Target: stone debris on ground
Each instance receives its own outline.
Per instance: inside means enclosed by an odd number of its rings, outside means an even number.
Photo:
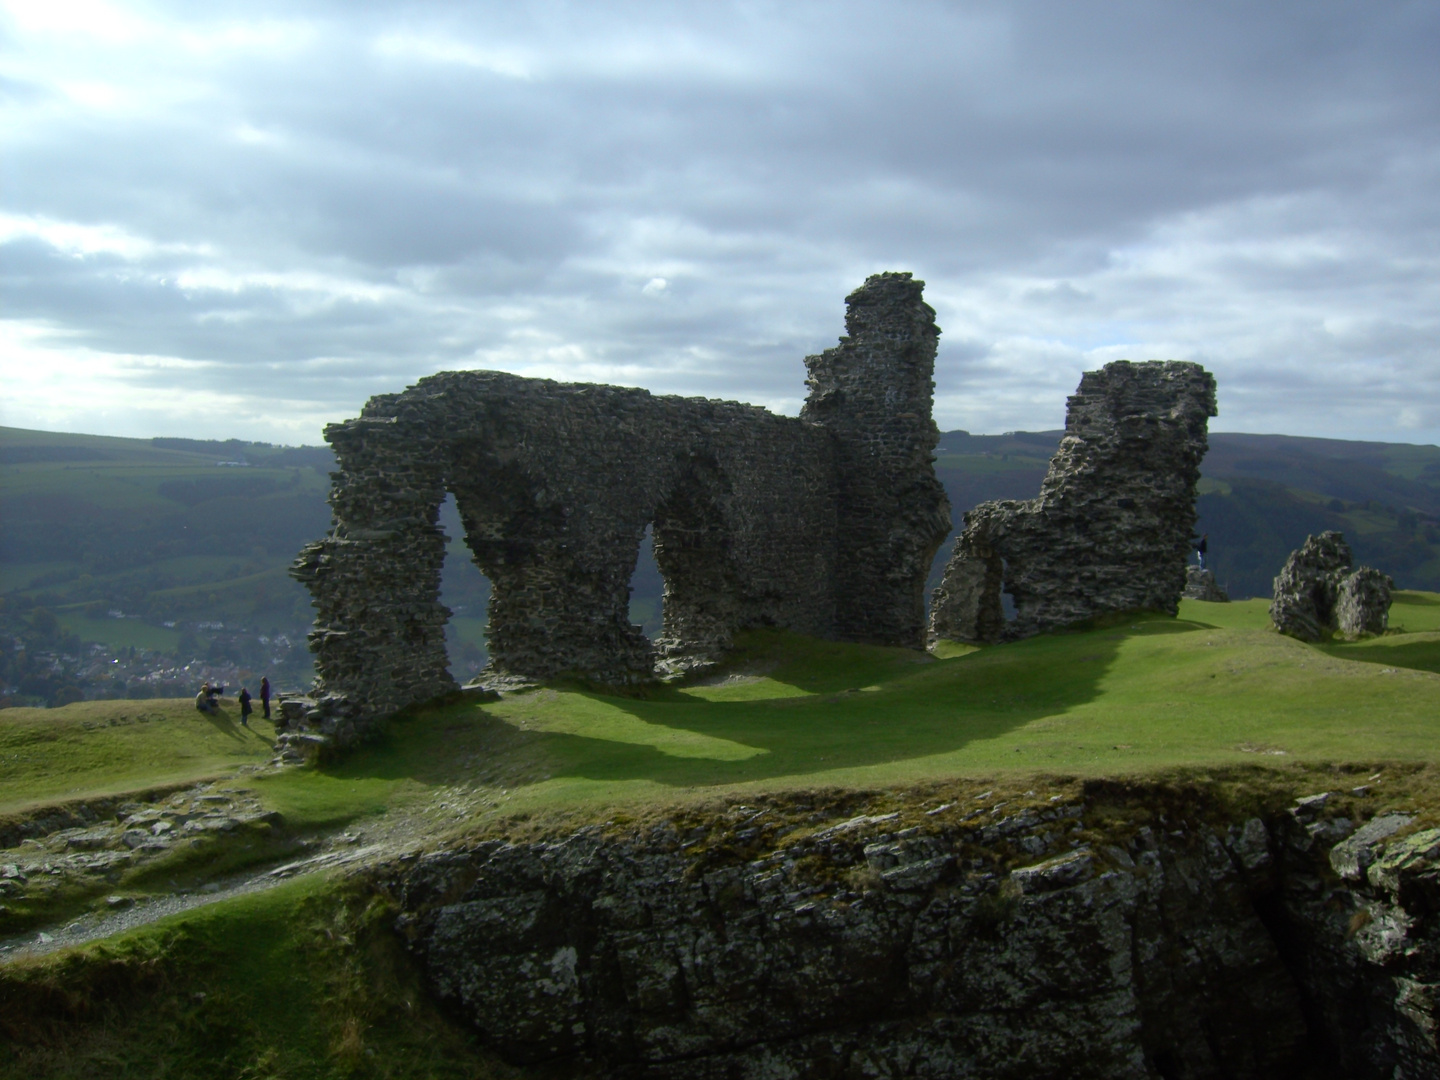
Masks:
[[[78,808],[39,811],[30,822],[12,823],[7,837],[19,842],[0,851],[0,898],[25,896],[42,886],[49,888],[59,879],[114,882],[124,872],[182,846],[204,841],[207,836],[248,830],[269,833],[283,824],[282,814],[265,809],[252,791],[209,783],[164,794],[152,800],[97,800],[87,808],[91,823],[45,830],[44,825],[83,816]]]
[[[1230,599],[1226,590],[1217,583],[1213,571],[1191,565],[1186,567],[1186,577],[1182,598],[1218,603],[1229,603]]]

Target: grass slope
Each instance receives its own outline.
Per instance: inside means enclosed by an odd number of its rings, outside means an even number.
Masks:
[[[202,716],[189,701],[158,699],[139,701],[101,701],[77,703],[55,710],[19,708],[0,711],[0,816],[11,815],[37,805],[96,797],[227,774],[240,765],[264,763],[272,756],[273,726],[255,715],[248,730],[239,725],[237,704],[227,701],[217,717]]]
[[[265,799],[298,822],[330,824],[454,787],[481,790],[493,810],[509,812],[600,801],[672,797],[690,788],[905,784],[958,775],[1042,771],[1086,775],[1253,761],[1436,760],[1440,748],[1440,596],[1401,592],[1391,612],[1395,633],[1364,642],[1308,645],[1273,633],[1263,600],[1224,605],[1185,601],[1179,619],[1143,615],[1105,628],[1042,637],[939,659],[905,650],[814,641],[778,632],[751,632],[721,675],[696,685],[622,696],[558,685],[483,705],[457,703],[426,708],[395,720],[381,739],[336,765],[256,779]],[[0,711],[0,809],[199,777],[266,757],[270,730],[258,717],[248,733],[228,714],[215,722],[198,717],[189,702],[90,702],[58,709]]]
[[[775,632],[750,633],[724,671],[702,683],[624,697],[558,685],[482,705],[459,702],[419,709],[392,722],[382,738],[337,765],[248,776],[245,782],[295,830],[337,827],[360,818],[409,818],[412,838],[434,845],[450,834],[560,828],[568,821],[623,821],[688,803],[692,816],[723,800],[768,801],[792,790],[902,802],[976,783],[1038,799],[1069,778],[1177,778],[1177,782],[1228,785],[1233,797],[1277,807],[1295,795],[1337,784],[1330,771],[1383,771],[1381,806],[1435,807],[1440,780],[1440,595],[1400,593],[1391,614],[1397,632],[1364,642],[1305,645],[1271,632],[1264,602],[1183,605],[1180,619],[1135,616],[1108,626],[983,649],[947,647],[939,658],[902,650],[821,642]],[[389,927],[394,914],[350,881],[316,877],[195,910],[106,942],[0,968],[0,1077],[122,1075],[290,1077],[516,1075],[486,1058],[423,994]],[[269,732],[198,718],[188,702],[94,702],[53,710],[0,712],[0,787],[9,808],[217,774],[263,758]]]
[[[0,1078],[180,1077],[293,1078],[322,1077],[510,1077],[516,1073],[487,1058],[465,1033],[428,1002],[399,943],[387,931],[394,914],[370,898],[317,876],[164,920],[111,941],[41,961],[19,962],[0,970]]]

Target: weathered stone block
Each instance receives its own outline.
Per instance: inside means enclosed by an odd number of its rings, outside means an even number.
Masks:
[[[1329,531],[1307,537],[1305,543],[1291,554],[1274,583],[1274,596],[1270,611],[1272,622],[1278,631],[1303,641],[1320,641],[1337,629],[1347,638],[1385,632],[1393,582],[1381,572],[1365,566],[1351,571],[1352,553],[1341,532]]]
[[[1195,566],[1187,566],[1185,586],[1182,594],[1182,598],[1199,600],[1210,602],[1229,603],[1228,593],[1216,583],[1213,571]]]

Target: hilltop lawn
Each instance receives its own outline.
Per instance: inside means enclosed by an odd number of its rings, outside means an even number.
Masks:
[[[0,815],[14,814],[35,805],[107,795],[228,774],[240,765],[264,763],[272,756],[273,727],[255,714],[249,731],[239,725],[238,705],[232,700],[225,701],[219,716],[206,717],[197,712],[191,700],[155,699],[81,702],[57,709],[16,708],[0,710]]]
[[[558,685],[483,705],[459,702],[422,709],[393,721],[382,739],[335,765],[254,778],[262,797],[298,826],[332,824],[456,792],[448,822],[480,815],[682,797],[688,792],[752,787],[884,786],[968,775],[1145,773],[1175,767],[1363,761],[1425,762],[1440,759],[1440,596],[1401,592],[1391,615],[1400,632],[1360,643],[1303,644],[1270,632],[1263,600],[1224,605],[1185,602],[1179,619],[1142,615],[1111,626],[982,649],[947,647],[945,660],[905,650],[821,642],[776,632],[749,633],[725,670],[696,685],[660,688],[632,698]],[[270,729],[257,719],[251,733],[237,727],[232,704],[222,721],[198,719],[189,702],[88,702],[60,709],[0,711],[0,814],[30,804],[214,775],[267,758]]]

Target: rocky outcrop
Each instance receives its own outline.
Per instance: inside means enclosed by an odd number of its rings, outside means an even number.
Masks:
[[[1182,594],[1183,598],[1210,602],[1229,603],[1228,593],[1216,582],[1213,571],[1193,566],[1187,566],[1185,584]]]
[[[1388,613],[1391,603],[1392,578],[1371,567],[1362,567],[1343,578],[1340,584],[1336,606],[1336,625],[1343,637],[1354,638],[1384,634],[1388,626]]]
[[[1036,500],[981,503],[965,515],[965,526],[932,602],[931,631],[934,637],[978,643],[1012,639],[1074,624],[1106,613],[1145,609],[1175,614],[1186,579],[1186,557],[1195,520],[1195,486],[1207,444],[1207,418],[1216,414],[1214,379],[1194,363],[1118,361],[1084,375],[1076,394],[1069,399],[1065,434]],[[1002,592],[1013,598],[1015,617],[1007,622],[1002,605]]]
[[[1382,815],[1356,830],[1366,800],[1319,793],[1287,811],[1234,819],[1192,793],[1136,790],[1120,825],[1100,826],[1106,782],[1080,795],[1006,803],[959,792],[939,808],[903,806],[844,819],[780,807],[734,807],[715,821],[673,820],[627,836],[593,828],[551,841],[491,842],[431,854],[387,872],[380,884],[404,910],[398,922],[435,992],[468,1019],[486,1045],[510,1061],[622,1077],[1083,1077],[1216,1078],[1440,1076],[1433,987],[1440,983],[1440,829],[1408,834],[1409,815]]]
[[[923,585],[933,554],[948,528],[948,505],[930,462],[938,434],[930,417],[937,332],[920,283],[907,274],[880,274],[847,298],[847,335],[838,347],[806,361],[812,395],[800,419],[737,403],[654,396],[643,390],[520,378],[497,372],[452,372],[426,378],[403,393],[371,398],[360,417],[325,429],[339,464],[329,496],[335,519],[330,535],[303,550],[292,572],[311,592],[318,615],[310,640],[319,676],[313,700],[334,700],[338,743],[362,735],[373,718],[453,690],[443,639],[448,612],[438,601],[444,541],[436,516],[447,491],[453,493],[475,561],[492,583],[488,628],[491,678],[527,680],[566,674],[615,685],[652,679],[657,664],[675,671],[713,661],[740,628],[769,624],[817,636],[924,647]],[[647,525],[653,527],[656,560],[665,579],[662,636],[655,649],[629,618],[629,584]]]
[[[1307,537],[1305,543],[1291,554],[1274,583],[1274,595],[1270,611],[1272,623],[1280,632],[1309,643],[1324,640],[1337,630],[1347,638],[1382,634],[1387,626],[1393,581],[1382,573],[1366,566],[1352,571],[1352,553],[1341,532],[1329,531]]]

